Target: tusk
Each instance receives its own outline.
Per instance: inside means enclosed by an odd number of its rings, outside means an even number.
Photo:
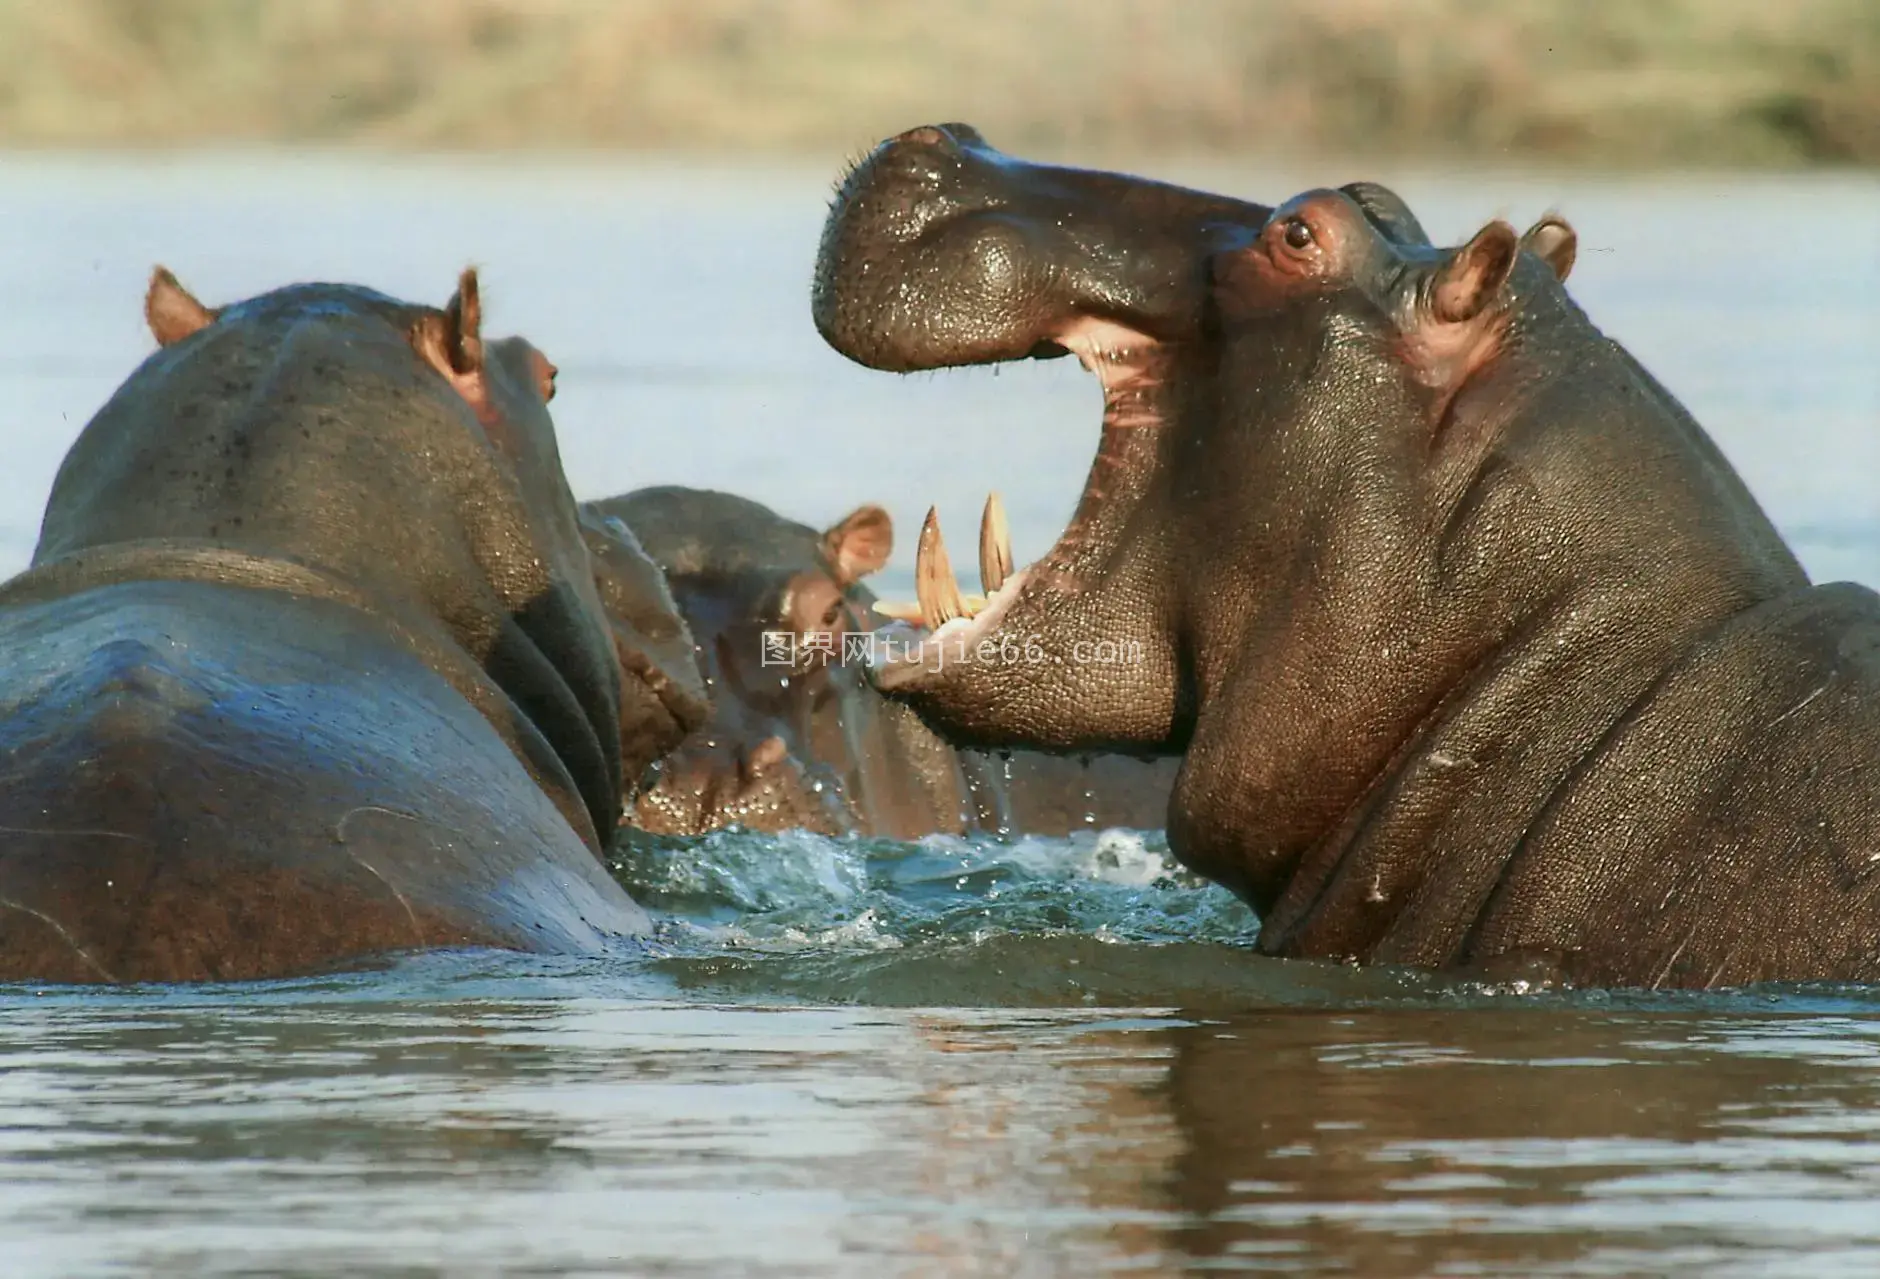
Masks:
[[[980,576],[983,591],[988,596],[995,594],[1003,586],[1013,569],[1013,559],[1008,525],[999,495],[995,491],[988,495],[981,521],[979,552]]]
[[[948,622],[965,615],[965,607],[946,551],[937,518],[937,509],[930,508],[919,537],[916,561],[916,592],[923,623],[930,629],[936,630]]]

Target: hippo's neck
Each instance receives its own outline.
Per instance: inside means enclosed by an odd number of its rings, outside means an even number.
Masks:
[[[1302,855],[1263,923],[1260,948],[1272,954],[1449,968],[1469,960],[1469,942],[1528,832],[1619,724],[1627,720],[1692,649],[1756,602],[1750,599],[1716,599],[1712,607],[1675,619],[1663,615],[1651,582],[1634,579],[1588,582],[1557,598],[1486,657],[1425,718],[1336,826]]]
[[[1216,678],[1248,703],[1291,708],[1254,735],[1231,723],[1213,729],[1208,748],[1266,770],[1244,801],[1195,779],[1193,799],[1223,816],[1184,815],[1203,867],[1222,866],[1265,911],[1262,947],[1274,953],[1444,967],[1463,961],[1498,881],[1537,820],[1606,738],[1703,638],[1762,602],[1807,587],[1805,575],[1698,427],[1618,349],[1602,339],[1563,345],[1526,340],[1456,408],[1449,434],[1455,505],[1421,588],[1379,615],[1367,595],[1321,601],[1315,620],[1338,644]],[[1571,356],[1576,379],[1548,378],[1533,362]],[[1385,664],[1372,655],[1381,644],[1411,656]],[[1215,644],[1231,667],[1248,646]]]

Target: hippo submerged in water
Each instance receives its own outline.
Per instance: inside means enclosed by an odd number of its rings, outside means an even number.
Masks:
[[[1372,185],[1308,193],[1277,210],[1126,177],[1035,166],[999,155],[964,125],[916,130],[884,144],[844,182],[822,241],[813,315],[826,339],[859,362],[897,371],[1076,352],[1102,383],[1106,410],[1096,459],[1075,517],[1054,550],[933,640],[947,652],[939,671],[920,654],[885,665],[877,681],[958,741],[1060,748],[1185,751],[1171,809],[1170,847],[1259,910],[1265,952],[1590,984],[1707,987],[1771,980],[1880,978],[1880,597],[1856,584],[1813,585],[1731,468],[1686,411],[1567,298],[1573,232],[1552,218],[1522,237],[1494,222],[1459,249],[1435,249],[1399,199]],[[1064,660],[1070,644],[1091,636],[1139,643],[1145,660],[1123,671]],[[977,656],[1007,637],[1038,637],[1047,659],[1024,672]],[[957,613],[933,556],[916,571],[928,612]]]
[[[554,367],[522,339],[482,340],[476,275],[466,272],[446,309],[407,304],[352,285],[299,285],[210,311],[159,270],[146,303],[159,347],[87,425],[57,474],[32,567],[0,590],[0,980],[73,981],[236,979],[293,975],[392,950],[468,945],[585,953],[648,925],[599,860],[620,814],[623,739],[652,758],[697,721],[646,708],[661,698],[652,658],[623,684],[617,650],[631,638],[605,618],[548,417]]]
[[[584,520],[639,542],[663,569],[690,629],[713,695],[710,719],[655,769],[652,782],[626,814],[628,823],[656,834],[694,835],[735,823],[756,830],[806,829],[826,834],[916,838],[930,833],[987,830],[1055,835],[1090,827],[1161,828],[1175,766],[1111,755],[1082,760],[1023,752],[995,755],[956,750],[869,684],[858,648],[845,654],[845,638],[861,640],[882,623],[863,580],[886,563],[894,543],[891,519],[880,506],[864,505],[826,529],[816,530],[734,494],[680,487],[654,487],[582,506]],[[779,653],[767,653],[765,635],[790,637]]]

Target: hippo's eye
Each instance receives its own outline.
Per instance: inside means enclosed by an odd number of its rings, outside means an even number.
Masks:
[[[1311,228],[1304,219],[1297,217],[1287,219],[1283,235],[1287,245],[1296,250],[1304,250],[1313,244],[1315,238]]]

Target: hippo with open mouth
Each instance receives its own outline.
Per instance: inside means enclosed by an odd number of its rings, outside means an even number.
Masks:
[[[159,268],[145,306],[158,348],[92,419],[61,464],[31,568],[0,591],[0,981],[172,981],[285,977],[409,948],[486,946],[559,953],[596,952],[650,924],[600,860],[620,813],[623,739],[655,754],[695,724],[683,710],[622,728],[646,701],[622,686],[620,642],[605,616],[548,415],[556,370],[523,339],[484,340],[477,276],[467,271],[446,308],[408,304],[354,285],[300,284],[212,311]]]
[[[894,372],[1074,352],[1102,383],[1106,410],[1096,458],[1072,524],[1046,557],[1006,578],[977,611],[959,597],[936,546],[917,569],[924,614],[944,623],[927,645],[883,665],[877,683],[962,743],[1184,752],[1168,823],[1171,849],[1254,905],[1266,953],[1595,985],[1710,987],[1774,980],[1880,978],[1880,597],[1858,584],[1813,585],[1738,477],[1683,407],[1569,300],[1573,230],[1550,217],[1522,236],[1495,222],[1458,248],[1437,249],[1397,197],[1370,184],[1308,193],[1276,209],[1122,176],[1031,165],[1000,154],[964,125],[920,128],[884,143],[842,183],[821,245],[812,312],[826,340],[856,361]],[[1109,668],[1071,660],[1074,644],[1101,638],[1139,646],[1141,661]]]

